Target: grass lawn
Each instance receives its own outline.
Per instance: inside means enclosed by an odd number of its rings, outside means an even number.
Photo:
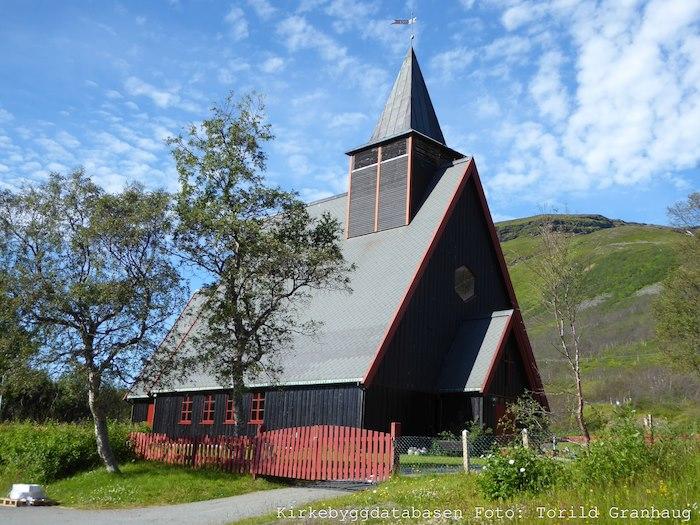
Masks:
[[[522,496],[510,501],[496,502],[485,499],[480,493],[475,481],[478,474],[449,474],[395,477],[379,486],[360,492],[311,505],[312,509],[348,509],[352,510],[373,509],[389,511],[393,509],[448,510],[461,513],[462,519],[454,523],[511,522],[525,524],[548,524],[569,522],[610,524],[629,523],[626,519],[614,518],[610,516],[611,509],[649,509],[652,505],[657,509],[691,509],[690,522],[696,522],[700,516],[699,502],[700,496],[700,454],[695,453],[689,460],[686,468],[674,475],[663,478],[651,471],[637,483],[631,484],[624,482],[604,486],[568,486],[564,483],[538,496]],[[579,505],[589,510],[596,507],[600,513],[598,519],[575,519],[538,517],[538,506],[559,513],[560,509],[567,512],[573,507],[577,511]],[[515,519],[484,519],[477,514],[479,506],[485,509],[514,509]],[[379,519],[371,518],[364,523],[449,523],[453,519]],[[279,522],[276,515],[271,515],[240,521],[236,525],[259,525]],[[337,523],[337,520],[314,520],[313,523]],[[645,523],[650,520],[638,519],[631,522]],[[286,523],[299,523],[304,521],[297,519]],[[672,520],[659,520],[660,523],[676,522]],[[303,505],[295,511],[309,508]],[[353,522],[349,516],[346,522]]]
[[[260,478],[255,480],[249,475],[230,474],[212,470],[198,470],[149,462],[136,462],[122,465],[122,475],[110,475],[102,468],[78,474],[72,477],[45,485],[48,496],[64,506],[79,508],[124,508],[184,503],[232,496],[250,492],[279,488],[283,485]],[[4,496],[12,483],[20,481],[20,476],[0,472],[0,488]]]

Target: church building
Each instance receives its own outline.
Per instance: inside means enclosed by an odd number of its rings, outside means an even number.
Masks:
[[[270,429],[322,424],[339,425],[387,431],[392,421],[401,422],[404,435],[434,435],[443,430],[457,431],[474,419],[494,429],[509,403],[527,390],[534,393],[545,407],[547,402],[517,301],[473,158],[447,146],[413,48],[405,57],[383,111],[368,142],[347,152],[350,160],[347,193],[307,204],[314,217],[327,212],[344,224],[343,256],[357,268],[350,274],[352,293],[337,291],[315,292],[300,321],[314,320],[321,325],[314,337],[298,335],[280,357],[281,373],[274,379],[258,378],[248,382],[244,405],[248,433],[253,434],[261,424]],[[190,376],[147,392],[134,389],[129,395],[133,421],[148,421],[154,431],[174,436],[230,435],[234,432],[233,403],[226,389],[204,372],[194,370]],[[201,315],[201,296],[195,293],[162,345],[190,345],[192,336],[206,324]]]

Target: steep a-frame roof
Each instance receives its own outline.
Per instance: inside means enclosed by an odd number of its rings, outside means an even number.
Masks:
[[[302,321],[312,320],[321,324],[315,337],[299,335],[294,338],[293,345],[282,353],[277,363],[283,371],[277,379],[263,377],[247,380],[247,387],[336,383],[362,383],[370,367],[395,315],[396,310],[414,280],[417,272],[458,191],[463,187],[470,159],[462,159],[436,171],[434,187],[409,225],[341,241],[345,260],[356,265],[356,270],[350,275],[352,292],[330,291],[316,291],[310,302],[303,310]],[[207,324],[200,314],[202,299],[195,294],[159,351],[187,352],[192,341]],[[202,371],[194,370],[189,377],[169,383],[163,390],[188,390],[222,388],[213,377]],[[313,217],[327,212],[344,223],[348,195],[343,195],[310,204],[308,208]]]
[[[340,241],[345,259],[357,266],[351,277],[352,293],[336,291],[317,291],[304,311],[301,321],[314,320],[321,325],[315,337],[297,335],[291,346],[281,353],[276,364],[284,371],[276,378],[259,377],[246,379],[246,387],[261,387],[350,383],[369,384],[388,344],[416,287],[447,222],[469,179],[473,177],[491,233],[491,238],[501,269],[501,274],[515,310],[487,313],[488,322],[466,321],[444,363],[446,370],[437,385],[437,389],[463,381],[464,391],[485,391],[503,346],[506,330],[516,335],[533,391],[541,390],[541,384],[504,261],[472,159],[461,159],[436,172],[434,186],[410,225]],[[192,351],[193,338],[207,327],[201,314],[202,296],[195,294],[158,351],[179,353]],[[202,370],[193,370],[187,377],[153,385],[152,392],[211,390],[223,388],[214,377]],[[327,212],[342,222],[345,212],[347,196],[343,195],[310,204],[308,209],[315,217]],[[465,377],[453,378],[449,370],[451,359],[466,373],[465,365],[471,358],[473,367]],[[137,387],[129,397],[142,397],[148,393]]]

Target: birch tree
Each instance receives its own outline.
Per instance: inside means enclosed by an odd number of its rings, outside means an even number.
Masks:
[[[75,371],[86,380],[88,403],[94,424],[97,450],[108,471],[117,473],[119,468],[109,443],[104,392],[105,379],[128,384],[153,350],[163,331],[164,323],[178,306],[182,296],[179,275],[171,263],[168,251],[170,224],[170,195],[159,191],[148,192],[136,184],[117,194],[108,194],[88,178],[81,169],[67,176],[52,173],[47,182],[15,192],[6,190],[0,193],[0,230],[8,293],[16,305],[20,322],[26,326],[27,331],[38,335],[40,344],[34,362],[52,371]]]
[[[585,269],[577,262],[572,249],[572,235],[557,231],[550,222],[546,222],[540,227],[539,234],[541,246],[541,256],[537,271],[539,278],[541,298],[551,313],[556,324],[557,336],[556,350],[564,359],[568,366],[573,383],[576,402],[574,413],[579,429],[587,446],[590,441],[590,436],[584,415],[585,402],[581,374],[581,352],[579,318],[580,305],[583,300],[582,291],[582,280]]]
[[[340,250],[341,225],[327,214],[313,218],[296,194],[270,185],[265,180],[266,156],[263,146],[273,138],[269,125],[265,122],[262,101],[250,94],[237,100],[230,96],[223,104],[213,107],[209,118],[169,141],[179,174],[180,184],[176,208],[179,220],[175,239],[181,258],[208,277],[202,316],[206,319],[206,328],[193,338],[196,350],[189,355],[177,357],[177,362],[186,369],[200,366],[212,373],[232,395],[237,434],[243,433],[244,419],[242,404],[246,379],[264,375],[274,378],[280,372],[278,356],[280,351],[289,347],[294,334],[313,334],[319,327],[313,320],[300,322],[299,315],[314,290],[349,289],[348,267]]]

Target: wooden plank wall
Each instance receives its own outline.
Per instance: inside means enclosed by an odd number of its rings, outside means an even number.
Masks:
[[[335,385],[331,386],[297,387],[265,391],[265,409],[264,422],[266,431],[281,428],[323,424],[351,426],[362,426],[363,390],[356,385]],[[179,425],[181,405],[185,393],[159,395],[157,399],[153,431],[176,438],[187,437],[233,435],[235,429],[233,424],[224,424],[225,414],[226,392],[190,392],[193,399],[193,412],[192,425]],[[209,394],[215,395],[214,423],[210,425],[201,425],[204,396]],[[244,395],[244,411],[246,424],[249,420],[251,393]],[[258,426],[247,424],[246,435],[255,435]]]

